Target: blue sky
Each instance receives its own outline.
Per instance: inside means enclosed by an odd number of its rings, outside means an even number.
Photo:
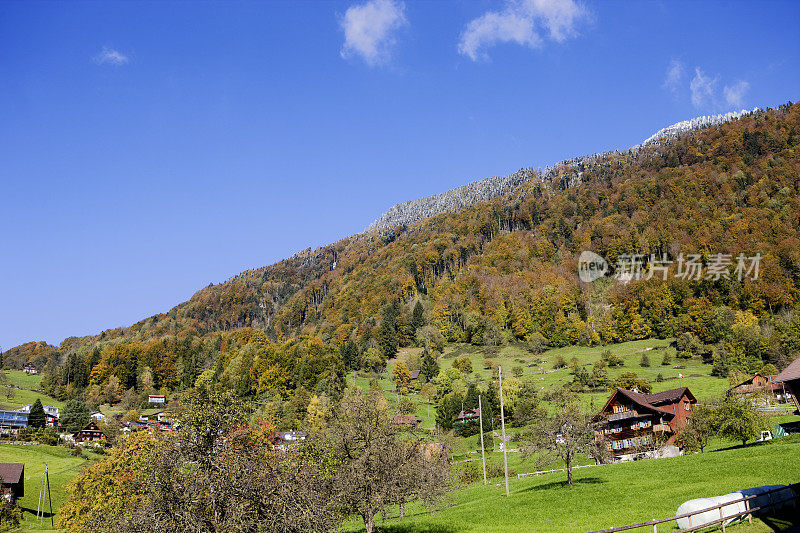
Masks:
[[[774,106],[800,98],[800,2],[625,2],[577,3],[567,0],[425,2],[371,1],[272,3],[0,2],[0,346],[6,349],[31,339],[59,343],[65,336],[92,334],[166,311],[210,282],[220,282],[243,270],[273,263],[301,249],[323,245],[360,231],[393,203],[437,193],[472,180],[552,163],[568,157],[634,145],[665,125],[693,117],[744,108]]]

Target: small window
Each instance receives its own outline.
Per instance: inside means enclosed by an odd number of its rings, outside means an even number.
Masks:
[[[688,402],[684,402],[684,407],[686,411],[690,411],[691,410],[691,406],[690,402],[686,401]]]

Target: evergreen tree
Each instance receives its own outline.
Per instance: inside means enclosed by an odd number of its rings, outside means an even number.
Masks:
[[[61,411],[60,421],[63,430],[69,432],[75,432],[81,429],[88,423],[91,414],[88,406],[83,402],[79,400],[69,400]]]
[[[45,427],[46,423],[46,416],[41,400],[37,399],[31,408],[28,419],[28,426],[34,428],[41,428]]]
[[[413,331],[416,332],[417,329],[425,325],[424,313],[424,309],[420,301],[418,299],[413,309],[412,316],[411,326]]]
[[[471,382],[468,386],[464,400],[464,409],[473,409],[478,407],[478,400],[479,392],[475,384]]]
[[[381,347],[381,350],[385,358],[389,359],[397,353],[398,341],[397,320],[399,313],[399,307],[396,302],[384,308],[382,321],[379,331],[379,337],[378,341]]]
[[[340,346],[340,353],[345,370],[355,370],[358,366],[358,348],[354,341],[349,340]]]
[[[440,370],[439,366],[433,356],[429,353],[425,353],[422,360],[420,374],[425,376],[428,381],[430,381],[436,377],[439,374]]]

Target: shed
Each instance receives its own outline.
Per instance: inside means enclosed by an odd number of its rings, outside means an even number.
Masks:
[[[24,463],[0,463],[0,495],[4,498],[10,499],[12,503],[24,496]]]

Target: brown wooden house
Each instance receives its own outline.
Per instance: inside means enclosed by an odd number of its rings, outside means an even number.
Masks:
[[[604,442],[614,461],[624,461],[639,458],[680,452],[676,446],[676,436],[679,429],[685,426],[691,415],[692,404],[696,403],[696,399],[686,386],[652,394],[647,394],[618,388],[614,391],[601,411],[595,417],[595,421],[600,423],[595,438]]]
[[[0,463],[0,498],[15,504],[17,499],[24,496],[24,463]]]
[[[107,436],[100,430],[95,421],[90,421],[84,428],[73,434],[73,439],[77,442],[92,442],[107,439]]]
[[[782,384],[788,393],[790,393],[793,398],[797,410],[800,411],[800,398],[797,396],[800,395],[800,358],[793,361],[790,365],[775,377],[774,382]]]
[[[775,382],[776,375],[763,375],[760,373],[755,373],[753,377],[729,389],[729,392],[736,395],[745,396],[760,394],[767,394],[771,397],[781,399],[784,393],[784,387],[783,383]]]

